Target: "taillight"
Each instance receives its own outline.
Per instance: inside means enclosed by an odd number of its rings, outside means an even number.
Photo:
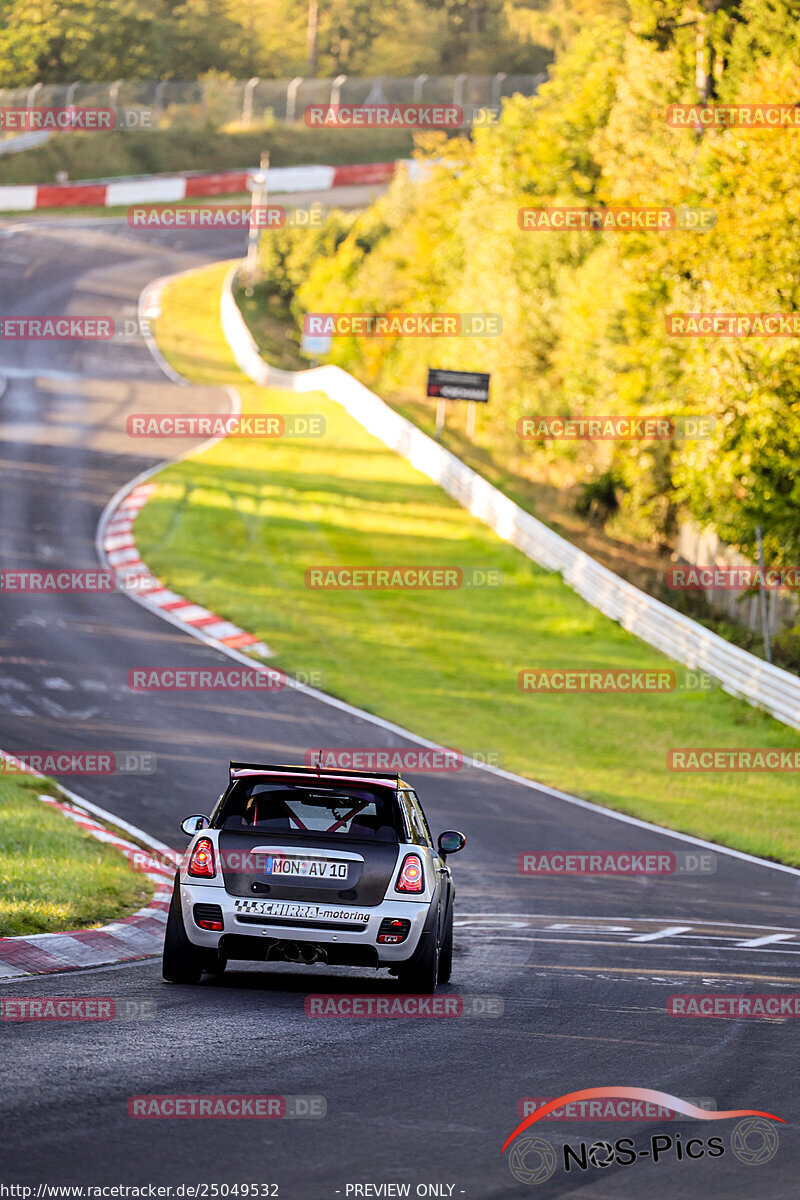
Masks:
[[[210,878],[216,874],[213,844],[209,838],[200,838],[196,844],[190,859],[187,870],[188,876]]]
[[[396,892],[412,893],[417,894],[424,891],[424,875],[422,862],[419,856],[415,854],[408,854],[405,859],[395,888]]]

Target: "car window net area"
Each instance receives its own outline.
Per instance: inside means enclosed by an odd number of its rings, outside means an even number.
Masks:
[[[398,841],[398,817],[394,794],[385,795],[355,786],[338,789],[316,787],[312,784],[285,784],[239,781],[232,790],[221,812],[221,828],[232,831],[254,831],[312,837],[322,834],[356,840]]]

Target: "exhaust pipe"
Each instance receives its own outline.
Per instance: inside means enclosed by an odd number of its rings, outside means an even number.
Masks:
[[[310,965],[316,962],[327,962],[327,954],[322,947],[306,944],[300,945],[293,941],[284,941],[276,944],[273,948],[285,961],[305,965]]]
[[[304,945],[300,951],[302,960],[305,964],[310,965],[318,961],[327,962],[327,954],[321,947],[309,945]]]

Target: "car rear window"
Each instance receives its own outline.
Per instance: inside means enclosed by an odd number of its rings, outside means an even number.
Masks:
[[[321,834],[355,840],[398,841],[398,813],[394,794],[358,787],[322,788],[312,784],[267,783],[250,780],[240,780],[234,785],[221,810],[218,823],[224,830],[269,832],[312,838]]]

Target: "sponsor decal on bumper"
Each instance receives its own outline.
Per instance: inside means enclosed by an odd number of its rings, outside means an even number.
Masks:
[[[369,912],[353,910],[342,910],[321,905],[271,901],[264,901],[244,899],[235,899],[234,910],[238,913],[284,918],[295,918],[299,920],[340,920],[344,922],[369,922]]]

